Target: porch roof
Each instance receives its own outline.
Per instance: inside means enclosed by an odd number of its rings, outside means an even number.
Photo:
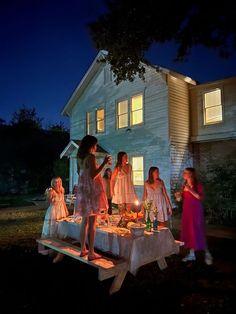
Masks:
[[[70,140],[70,141],[64,149],[60,155],[60,158],[67,157],[69,158],[76,149],[77,151],[81,142],[81,140]],[[104,157],[104,156],[109,153],[99,145],[97,145],[97,149],[96,154],[95,152],[96,157]]]

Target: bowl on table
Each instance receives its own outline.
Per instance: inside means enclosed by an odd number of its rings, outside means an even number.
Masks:
[[[146,226],[145,224],[139,223],[133,223],[130,227],[131,234],[135,237],[143,236]]]

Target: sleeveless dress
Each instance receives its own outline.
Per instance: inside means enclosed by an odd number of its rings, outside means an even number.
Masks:
[[[122,204],[126,203],[126,204],[130,203],[134,203],[137,198],[132,181],[131,175],[132,171],[132,169],[131,165],[128,165],[128,173],[126,173],[123,169],[119,169],[115,180],[114,189],[114,194],[112,199],[112,203],[118,204]]]
[[[149,201],[153,200],[152,201],[153,206],[158,208],[157,220],[161,222],[164,222],[168,220],[168,210],[167,212],[168,206],[166,202],[165,195],[164,197],[162,186],[159,186],[154,189],[152,188],[147,184],[146,183],[147,199]],[[151,212],[150,215],[151,220],[153,220],[154,216],[153,217],[153,212]]]
[[[64,193],[58,193],[54,190],[52,188],[52,200],[46,212],[45,216],[42,230],[41,239],[43,239],[53,237],[63,238],[63,236],[58,234],[58,224],[57,220],[68,216],[69,215],[66,204],[64,198]],[[38,247],[38,252],[42,254],[46,255],[49,253],[50,249],[46,248],[41,244],[39,244]]]
[[[65,202],[64,197],[64,193],[57,193],[57,192],[53,190],[52,193],[53,200],[50,204],[46,212],[44,221],[43,226],[41,238],[53,237],[57,237],[58,235],[57,230],[58,232],[58,225],[57,220],[68,216],[69,215]]]
[[[88,164],[89,160],[88,159],[92,157],[89,155],[83,159],[78,159],[78,165],[80,169],[78,188],[77,195],[76,194],[75,214],[83,217],[87,217],[91,215],[96,215],[100,213],[100,211],[108,209],[107,197],[104,189],[102,176],[100,174],[93,180],[90,175],[90,170]],[[98,167],[97,163],[96,165],[97,169]]]
[[[181,224],[181,239],[185,244],[185,248],[191,248],[195,250],[202,250],[206,249],[205,225],[204,221],[204,217],[203,206],[202,201],[196,198],[188,191],[183,191],[183,206]],[[196,191],[201,195],[203,194],[203,188],[202,184],[198,183],[196,187]]]

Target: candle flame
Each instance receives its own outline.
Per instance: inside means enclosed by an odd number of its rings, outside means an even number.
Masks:
[[[137,206],[139,205],[139,201],[137,199],[135,202],[136,207]]]

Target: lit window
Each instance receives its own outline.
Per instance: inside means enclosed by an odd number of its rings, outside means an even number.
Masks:
[[[86,134],[88,135],[92,135],[92,113],[90,112],[86,112]]]
[[[100,109],[96,111],[96,132],[99,133],[104,132],[105,128],[105,122],[104,124],[105,115],[105,111],[104,109]]]
[[[117,108],[117,127],[120,128],[128,127],[128,100],[124,100],[124,101],[119,102]]]
[[[131,125],[141,124],[143,121],[143,96],[141,95],[136,95],[138,96],[133,96],[131,99]]]
[[[222,115],[222,108],[221,95],[221,91],[220,89],[216,89],[216,90],[209,92],[206,93],[205,92],[203,102],[204,100],[204,123],[205,125],[210,124],[221,122],[223,118]]]
[[[143,157],[141,156],[137,157],[132,157],[132,159],[133,183],[135,185],[143,185],[144,183],[144,172],[143,161]]]

